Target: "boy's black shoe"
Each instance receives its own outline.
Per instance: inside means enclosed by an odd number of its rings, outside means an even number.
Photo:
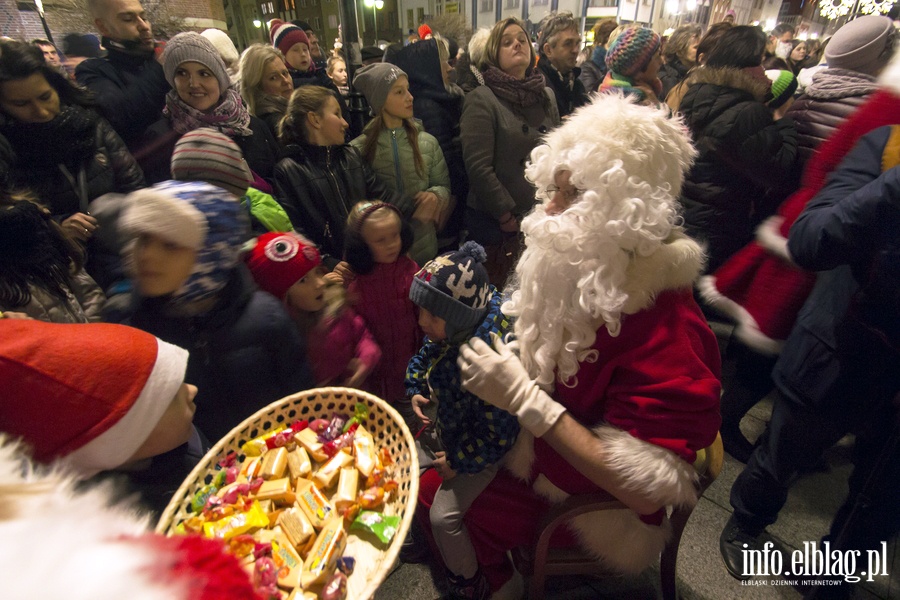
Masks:
[[[473,577],[469,579],[448,573],[448,584],[449,590],[445,600],[488,600],[491,595],[489,584],[480,569]]]
[[[752,575],[744,574],[744,550],[758,550],[758,536],[753,535],[741,527],[733,515],[729,519],[720,536],[719,543],[720,552],[727,571],[733,577],[742,581],[752,579]]]

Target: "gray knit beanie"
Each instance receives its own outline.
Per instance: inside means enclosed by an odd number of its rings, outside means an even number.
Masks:
[[[231,81],[224,63],[217,50],[211,42],[198,33],[194,32],[184,32],[172,37],[167,43],[162,56],[164,73],[166,79],[173,88],[175,87],[174,78],[178,66],[186,62],[197,62],[207,67],[217,79],[221,94],[231,87]]]
[[[363,67],[357,71],[353,81],[353,86],[365,96],[372,110],[373,114],[377,115],[381,113],[390,89],[400,76],[407,77],[406,73],[391,63],[374,63]]]
[[[413,278],[409,295],[414,304],[445,320],[447,337],[456,342],[462,342],[458,334],[469,335],[485,317],[492,293],[492,288],[484,265],[486,254],[483,248],[475,242],[469,241],[456,251],[443,254],[428,262]]]
[[[887,63],[891,55],[891,48],[896,35],[891,19],[885,16],[867,15],[853,20],[842,26],[832,37],[825,49],[825,56],[828,67],[844,69],[874,76],[879,69]]]

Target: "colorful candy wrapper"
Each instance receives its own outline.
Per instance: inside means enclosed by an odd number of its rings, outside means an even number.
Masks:
[[[401,522],[401,516],[387,516],[381,513],[370,511],[362,511],[351,526],[351,530],[360,530],[372,533],[377,536],[379,540],[385,544],[389,544]]]
[[[352,575],[355,567],[355,558],[347,556],[339,558],[337,564],[337,569],[348,577]]]
[[[344,600],[347,595],[347,576],[338,570],[330,579],[323,589],[320,598],[323,600]]]
[[[268,516],[261,508],[258,502],[254,501],[249,510],[232,514],[220,520],[203,523],[203,533],[208,538],[215,538],[227,540],[235,536],[268,526],[269,522]]]
[[[334,414],[328,426],[325,430],[319,433],[319,441],[324,443],[325,442],[331,441],[340,436],[347,421],[347,418],[341,415]]]
[[[259,456],[267,450],[266,440],[285,430],[285,426],[281,426],[263,435],[245,442],[241,447],[241,451],[248,457],[254,457]]]
[[[218,487],[213,484],[209,484],[204,486],[193,495],[191,502],[191,511],[198,514],[206,505],[209,497],[216,493]]]

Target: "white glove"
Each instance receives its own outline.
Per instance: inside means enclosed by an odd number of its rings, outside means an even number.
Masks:
[[[480,339],[474,338],[461,347],[458,359],[462,380],[462,387],[487,402],[509,412],[517,417],[521,425],[539,438],[552,427],[566,409],[555,401],[532,380],[518,357],[493,333],[494,344],[493,348]]]

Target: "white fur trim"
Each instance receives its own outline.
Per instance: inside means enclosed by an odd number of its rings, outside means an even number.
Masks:
[[[680,231],[672,232],[668,240],[649,256],[636,256],[627,269],[626,282],[622,289],[628,294],[628,299],[623,309],[623,314],[634,314],[651,306],[659,293],[668,290],[690,287],[702,271],[705,261],[704,253],[700,245]]]
[[[159,555],[152,546],[120,539],[137,537],[147,533],[150,520],[125,506],[111,507],[114,491],[108,485],[75,492],[76,479],[59,469],[35,472],[13,444],[0,434],[0,497],[3,507],[0,511],[0,563],[5,571],[3,598],[39,598],[47,600],[111,600],[125,598],[132,600],[177,600],[189,598],[183,582],[173,583],[172,579],[155,577],[166,557]]]
[[[199,210],[186,201],[182,201],[158,189],[146,188],[129,194],[126,208],[121,217],[120,229],[127,235],[132,236],[141,233],[147,233],[159,236],[182,247],[198,250],[203,246],[208,230],[206,218]]]
[[[524,597],[525,587],[524,580],[521,574],[515,569],[513,575],[502,587],[491,595],[491,600],[520,600]]]
[[[156,360],[143,389],[126,414],[110,428],[83,446],[67,455],[63,460],[87,479],[100,471],[117,468],[130,459],[147,439],[171,403],[183,382],[189,353],[181,348],[157,339],[158,349]]]
[[[570,528],[577,536],[582,547],[594,557],[616,571],[627,574],[635,574],[641,572],[658,559],[671,533],[671,527],[666,517],[661,526],[649,525],[640,520],[637,514],[628,509],[615,509],[585,513],[570,520]],[[536,493],[555,503],[562,503],[569,495],[554,485],[545,476],[539,475],[533,486]]]
[[[651,500],[659,504],[669,506],[693,506],[698,501],[698,475],[692,466],[668,450],[637,438],[624,431],[607,424],[602,424],[593,428],[593,432],[601,441],[607,465],[613,471],[621,475],[625,489],[649,491]]]
[[[756,230],[756,240],[759,245],[771,253],[794,265],[794,262],[787,247],[787,239],[780,232],[780,228],[784,221],[783,217],[774,214],[762,222]]]
[[[883,88],[889,91],[895,95],[900,96],[900,52],[895,51],[891,60],[886,67],[878,77],[878,84]]]
[[[716,286],[716,276],[707,275],[700,278],[697,283],[697,289],[701,297],[706,304],[733,319],[736,325],[732,335],[751,348],[766,355],[776,355],[780,353],[783,346],[783,341],[773,339],[765,335],[760,329],[757,322],[745,308],[719,292]]]

